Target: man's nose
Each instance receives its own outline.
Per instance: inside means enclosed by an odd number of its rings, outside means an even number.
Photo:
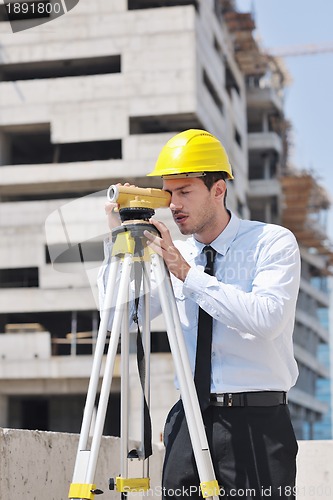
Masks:
[[[180,204],[179,198],[173,195],[172,195],[170,204],[169,206],[171,210],[180,210],[182,207],[181,202]]]

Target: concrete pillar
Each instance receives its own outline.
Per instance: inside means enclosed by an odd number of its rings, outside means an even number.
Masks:
[[[267,113],[263,113],[262,120],[262,130],[264,133],[269,132],[269,124],[268,115]]]
[[[263,160],[264,161],[263,168],[263,178],[266,180],[270,179],[270,156],[269,154],[265,154]]]
[[[4,165],[9,164],[10,160],[10,144],[8,139],[3,132],[0,131],[0,165]]]
[[[266,201],[265,204],[265,221],[269,223],[273,222],[272,221],[271,205],[270,201]]]
[[[0,395],[0,427],[6,427],[9,425],[8,422],[8,396],[4,395]]]

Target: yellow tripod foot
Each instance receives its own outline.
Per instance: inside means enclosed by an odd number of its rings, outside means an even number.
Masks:
[[[202,493],[203,498],[205,498],[215,496],[219,496],[219,493],[220,489],[217,480],[213,480],[213,481],[206,482],[202,482],[200,485]]]
[[[141,492],[149,490],[150,486],[150,478],[132,478],[116,477],[115,479],[111,479],[108,487],[112,490],[114,489],[119,492],[125,493],[134,492]]]
[[[96,495],[101,494],[104,492],[103,491],[96,489],[96,485],[94,484],[78,484],[72,483],[70,486],[69,495],[68,493],[68,498],[72,500],[78,499],[81,500],[94,500],[95,493]]]

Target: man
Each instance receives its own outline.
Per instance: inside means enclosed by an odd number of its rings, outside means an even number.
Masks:
[[[210,448],[217,481],[223,489],[223,495],[235,498],[295,499],[295,483],[297,444],[291,423],[287,403],[287,391],[295,384],[298,372],[293,353],[292,336],[299,283],[300,267],[299,251],[296,240],[290,231],[279,226],[258,222],[241,220],[226,208],[226,180],[233,178],[227,154],[219,141],[205,130],[188,130],[173,137],[162,150],[152,175],[162,176],[163,188],[171,194],[170,208],[174,219],[182,234],[191,236],[186,240],[174,243],[166,226],[153,218],[150,222],[159,230],[160,236],[145,232],[149,245],[162,256],[171,274],[173,286]],[[193,499],[201,498],[198,477],[181,398],[169,413],[164,432],[166,451],[163,473],[164,498],[176,497],[179,491]],[[209,369],[208,389],[205,384],[203,371],[205,366]]]

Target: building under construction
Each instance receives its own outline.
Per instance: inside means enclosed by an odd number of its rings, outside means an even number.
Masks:
[[[176,133],[187,128],[205,128],[220,138],[226,146],[236,176],[228,190],[228,207],[241,217],[283,224],[294,232],[300,244],[303,264],[294,339],[300,374],[296,387],[290,392],[290,407],[297,436],[302,439],[305,427],[321,419],[328,409],[316,396],[317,379],[329,379],[329,370],[317,360],[318,345],[329,343],[328,332],[320,322],[317,311],[328,310],[329,300],[326,284],[332,269],[333,255],[320,219],[329,204],[326,194],[310,174],[292,170],[288,164],[289,123],[284,118],[283,93],[288,77],[281,61],[264,53],[253,38],[254,22],[250,14],[237,12],[234,2],[211,0],[95,0],[87,5],[84,1],[69,13],[43,26],[17,32],[13,34],[4,10],[0,11],[0,209],[0,349],[2,360],[0,368],[0,426],[79,432],[99,319],[96,283],[97,273],[103,257],[103,240],[108,230],[103,209],[107,187],[112,183],[126,181],[148,187],[157,181],[145,177],[152,168],[163,145]],[[173,364],[166,337],[163,317],[153,321],[151,366],[152,378],[152,409],[155,441],[160,438],[166,412],[177,396],[173,383]],[[104,432],[117,435],[119,431],[118,409],[120,392],[119,367],[117,363],[110,398],[111,411]],[[140,407],[138,395],[133,390],[131,403],[134,426]],[[166,209],[157,216],[167,222],[174,237],[180,237]]]

